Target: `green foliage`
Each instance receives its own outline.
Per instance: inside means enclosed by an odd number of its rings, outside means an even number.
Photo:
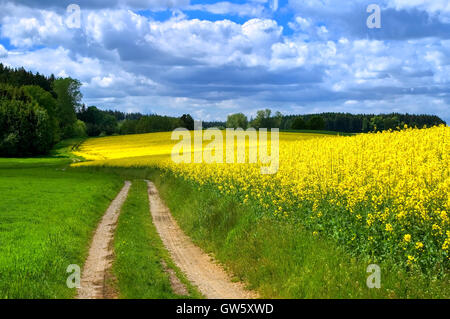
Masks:
[[[53,75],[46,77],[38,73],[34,74],[25,70],[24,68],[20,68],[14,69],[6,67],[0,62],[0,83],[7,83],[15,87],[28,86],[28,85],[37,86],[48,92],[52,92],[52,84],[55,78]]]
[[[126,120],[121,124],[120,129],[120,134],[137,134],[157,132],[162,132],[171,131],[175,129],[183,126],[183,124],[179,118],[170,117],[166,116],[152,115],[147,116],[143,116],[137,120]]]
[[[238,128],[247,129],[248,125],[248,120],[246,116],[242,113],[238,113],[236,114],[228,115],[226,125],[227,128],[234,128],[234,129]]]
[[[52,133],[53,137],[53,142],[58,142],[60,137],[59,126],[59,122],[58,118],[57,111],[56,101],[50,93],[38,86],[24,86],[23,88],[24,92],[30,96],[31,100],[37,104],[44,109],[45,109],[49,117],[50,125],[50,129]]]
[[[52,130],[52,123],[46,111],[28,97],[22,89],[12,88],[5,86],[0,86],[0,94],[6,98],[0,99],[0,156],[4,156],[8,157],[17,156],[21,157],[36,154],[44,154],[50,150],[54,141],[54,133]]]
[[[118,130],[118,124],[116,118],[107,111],[103,111],[94,106],[91,106],[86,109],[82,109],[78,114],[79,119],[86,123],[86,131],[89,136],[110,135],[115,134]]]
[[[307,128],[313,130],[324,130],[325,128],[325,123],[322,117],[320,116],[314,116],[309,119],[307,124]]]
[[[157,132],[170,131],[174,130],[176,128],[180,127],[181,124],[179,119],[166,116],[152,115],[150,116],[145,116],[138,120],[136,131],[139,133]]]
[[[17,100],[25,102],[31,102],[31,98],[30,95],[25,92],[22,88],[13,86],[8,84],[0,83],[0,99],[3,100]]]
[[[202,127],[205,129],[210,128],[225,129],[226,127],[226,122],[214,121],[208,121],[206,122],[202,122]]]
[[[82,123],[78,123],[75,114],[75,110],[78,106],[81,98],[80,87],[80,82],[69,78],[65,79],[58,79],[50,78],[54,91],[50,92],[44,88],[48,86],[41,76],[26,72],[6,70],[0,63],[0,80],[7,80],[13,83],[28,84],[20,87],[16,87],[6,83],[0,83],[0,156],[19,157],[46,154],[57,141],[62,137],[84,136],[85,129]],[[53,94],[58,95],[56,100]]]
[[[270,129],[271,128],[282,128],[283,120],[283,115],[279,112],[277,111],[274,116],[270,115],[273,113],[270,109],[264,109],[266,110],[261,110],[257,111],[257,115],[254,120],[253,118],[250,122],[249,126],[257,129],[264,128]]]
[[[186,128],[186,129],[190,130],[194,130],[194,121],[191,115],[187,114],[183,114],[180,119],[180,127]]]
[[[49,149],[63,137],[65,138],[82,134],[82,125],[76,122],[75,110],[79,107],[82,96],[80,92],[81,82],[69,78],[56,80],[54,76],[47,77],[20,69],[13,69],[5,67],[0,63],[0,98],[2,105],[2,129],[0,133],[0,155],[7,156],[28,156],[46,153]]]
[[[127,134],[136,134],[137,132],[137,124],[138,120],[126,120],[119,124],[119,132],[124,135]]]
[[[77,120],[74,125],[73,130],[73,136],[76,137],[86,137],[88,136],[87,132],[87,128],[86,124],[82,121],[81,120]]]
[[[257,112],[256,118],[251,121],[250,125],[256,128],[278,128],[284,130],[322,130],[349,133],[358,133],[387,130],[391,129],[394,130],[403,128],[405,124],[409,127],[417,127],[421,128],[425,126],[430,127],[446,123],[437,116],[429,115],[421,115],[401,114],[397,113],[376,115],[370,114],[330,113],[298,115],[290,115],[284,116],[278,112],[273,117],[270,110],[262,110]]]
[[[57,96],[57,114],[58,114],[60,130],[63,138],[69,138],[74,136],[73,128],[75,123],[77,119],[76,115],[76,111],[80,108],[82,95],[80,91],[81,83],[77,80],[69,78],[61,78],[53,81],[53,89]]]
[[[293,122],[292,127],[293,130],[304,130],[308,128],[306,123],[302,117],[296,117]]]
[[[250,126],[256,129],[265,128],[273,128],[272,124],[271,111],[270,109],[267,109],[263,110],[257,111],[257,115],[255,119],[254,119],[250,122]]]
[[[369,114],[332,113],[322,113],[320,114],[310,114],[301,116],[307,124],[310,122],[313,117],[321,117],[324,122],[323,130],[350,133],[359,133],[385,130],[403,128],[405,124],[411,127],[417,127],[421,128],[425,126],[430,127],[446,123],[443,120],[436,116],[430,115],[419,115],[392,113],[393,114],[381,114],[377,115]],[[284,116],[280,128],[283,129],[296,129],[294,124],[298,116]]]

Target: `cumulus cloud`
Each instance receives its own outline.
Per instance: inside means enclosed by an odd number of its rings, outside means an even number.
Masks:
[[[367,1],[292,1],[279,11],[287,10],[294,15],[287,21],[267,13],[269,1],[261,0],[244,3],[221,2],[191,5],[189,1],[143,1],[82,1],[81,29],[70,29],[65,22],[64,1],[25,1],[5,2],[0,13],[1,38],[6,39],[11,47],[0,45],[0,61],[12,66],[21,66],[41,73],[75,77],[82,81],[86,103],[130,111],[153,112],[174,115],[190,112],[199,118],[211,120],[224,118],[228,114],[239,110],[251,116],[259,108],[268,107],[289,113],[326,111],[381,112],[408,112],[435,113],[450,121],[450,42],[444,18],[447,6],[430,6],[421,1],[382,1],[383,29],[369,31],[365,25]],[[168,7],[200,11],[227,16],[222,20],[193,19],[181,11],[160,20],[136,10],[149,7],[153,10],[161,10]],[[413,21],[427,28],[411,27]],[[247,17],[242,21],[236,21],[233,16]]]
[[[8,52],[4,47],[4,46],[0,44],[0,58],[6,58],[8,56]]]

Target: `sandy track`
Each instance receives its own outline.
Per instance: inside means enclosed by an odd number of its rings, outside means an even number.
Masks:
[[[94,299],[111,298],[115,296],[108,289],[106,282],[106,278],[108,275],[108,270],[111,266],[113,251],[112,244],[120,210],[127,197],[132,182],[126,181],[124,186],[117,196],[112,202],[103,217],[95,232],[89,251],[89,254],[84,266],[81,279],[81,288],[78,289],[77,299]]]
[[[249,299],[258,297],[256,293],[246,290],[242,283],[233,283],[228,275],[219,265],[214,262],[210,256],[205,253],[198,247],[193,244],[189,237],[187,237],[179,227],[168,209],[162,201],[154,184],[148,181],[148,188],[151,214],[156,228],[165,246],[170,253],[173,260],[180,269],[184,272],[187,277],[200,291],[206,298],[213,299]]]

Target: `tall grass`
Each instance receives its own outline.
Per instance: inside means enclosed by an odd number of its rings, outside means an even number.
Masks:
[[[341,246],[321,235],[315,235],[290,219],[285,221],[261,214],[257,206],[241,204],[235,197],[223,195],[215,188],[186,181],[169,174],[161,176],[159,172],[154,172],[151,176],[159,188],[161,194],[184,231],[201,247],[209,252],[213,252],[221,262],[227,266],[239,279],[248,282],[251,288],[257,289],[262,297],[271,298],[450,298],[450,282],[448,276],[439,279],[427,277],[419,272],[407,271],[387,262],[381,263],[381,289],[369,289],[365,283],[369,275],[366,271],[370,262],[364,258],[355,258],[348,254]]]

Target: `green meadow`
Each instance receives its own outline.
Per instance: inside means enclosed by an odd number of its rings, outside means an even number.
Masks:
[[[74,264],[82,268],[88,253],[89,245],[95,230],[106,209],[122,187],[125,179],[143,177],[142,171],[138,170],[134,174],[127,170],[123,172],[114,172],[98,169],[69,168],[70,163],[80,160],[70,152],[79,144],[80,139],[62,141],[52,151],[50,156],[30,158],[0,158],[0,299],[38,299],[73,298],[76,294],[76,289],[67,287],[66,281],[69,275],[67,267]],[[171,260],[161,241],[151,220],[146,183],[142,180],[134,180],[128,197],[121,211],[114,241],[114,261],[112,269],[113,281],[109,283],[118,293],[119,298],[202,298],[201,294],[187,280]],[[174,271],[188,289],[189,294],[185,297],[173,294],[168,275],[163,268],[162,261]]]
[[[83,266],[93,233],[105,210],[122,186],[122,180],[115,175],[72,170],[67,167],[74,159],[69,153],[74,141],[59,144],[50,157],[23,159],[0,159],[0,298],[72,298],[76,293],[75,289],[69,289],[66,284],[68,266],[72,264]]]

